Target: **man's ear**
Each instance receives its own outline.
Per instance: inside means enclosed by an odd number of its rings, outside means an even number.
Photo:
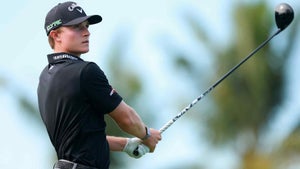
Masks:
[[[56,30],[52,30],[51,32],[50,30],[49,36],[51,36],[52,37],[54,41],[60,41],[60,33]]]

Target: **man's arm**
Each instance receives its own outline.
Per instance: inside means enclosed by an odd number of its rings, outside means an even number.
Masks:
[[[108,115],[113,118],[121,129],[127,133],[132,135],[141,139],[145,138],[147,131],[146,126],[143,122],[140,117],[133,108],[132,108],[123,101]],[[153,152],[159,140],[161,140],[161,135],[159,131],[154,129],[149,129],[151,134],[150,137],[146,138],[142,143],[149,147],[151,153],[152,152]]]
[[[145,125],[141,120],[137,113],[129,106],[123,101],[121,101],[121,103],[110,113],[109,114],[116,122],[121,129],[129,134],[133,135],[139,138],[143,138],[144,137],[146,132],[145,129]]]
[[[109,147],[111,151],[122,151],[124,149],[127,142],[127,138],[121,137],[108,136],[106,137],[109,144]]]

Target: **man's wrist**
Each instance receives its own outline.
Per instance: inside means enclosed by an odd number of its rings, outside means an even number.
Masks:
[[[145,133],[146,133],[144,137],[143,136],[142,140],[146,140],[147,139],[151,136],[150,127],[149,129],[146,125],[145,127],[145,131],[146,129]]]

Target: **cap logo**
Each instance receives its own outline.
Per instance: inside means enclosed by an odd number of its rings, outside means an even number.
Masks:
[[[48,25],[46,29],[47,29],[47,31],[51,30],[52,28],[57,26],[61,24],[62,24],[62,22],[60,18],[59,20],[57,20]]]
[[[83,11],[83,9],[75,3],[72,4],[72,5],[68,7],[68,8],[69,11],[73,11],[75,9],[75,7],[78,12],[82,13]],[[76,7],[77,7],[79,8],[76,8]]]

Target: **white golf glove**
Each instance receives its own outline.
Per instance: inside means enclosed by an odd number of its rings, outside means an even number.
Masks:
[[[139,158],[141,157],[150,151],[150,149],[146,146],[140,143],[143,142],[138,138],[134,137],[136,138],[127,138],[127,142],[123,150],[123,152],[125,152],[131,157],[135,158]]]

